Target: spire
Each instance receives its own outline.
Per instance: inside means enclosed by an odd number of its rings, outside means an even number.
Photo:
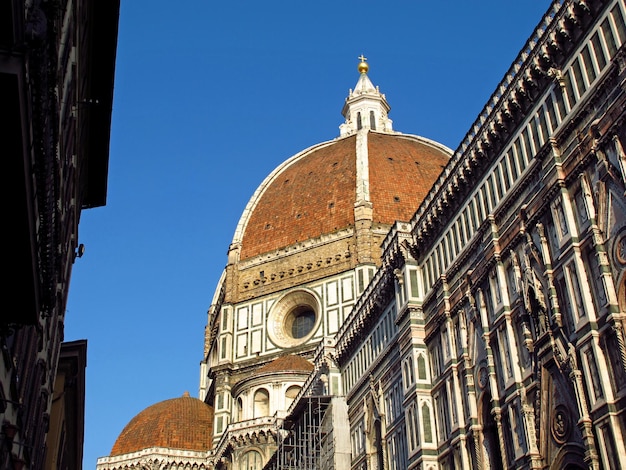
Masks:
[[[390,107],[385,98],[384,94],[380,93],[379,89],[373,85],[367,74],[369,70],[369,65],[366,58],[362,54],[359,58],[358,70],[360,75],[354,90],[350,90],[342,111],[345,121],[340,127],[340,135],[343,136],[349,135],[362,129],[386,132],[393,132],[392,125],[392,121],[388,118],[388,114]]]

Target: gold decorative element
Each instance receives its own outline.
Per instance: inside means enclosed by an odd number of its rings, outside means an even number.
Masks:
[[[361,61],[359,62],[358,69],[359,73],[367,73],[369,69],[369,65],[367,63],[367,58],[363,56],[363,54],[357,58]]]

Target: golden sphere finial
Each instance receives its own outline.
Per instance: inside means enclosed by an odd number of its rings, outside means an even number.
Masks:
[[[369,65],[367,63],[367,58],[362,55],[359,57],[360,62],[358,65],[358,69],[359,73],[364,74],[362,73],[367,73],[369,69]]]

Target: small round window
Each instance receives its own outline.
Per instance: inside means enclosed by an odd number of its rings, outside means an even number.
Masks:
[[[304,343],[313,335],[318,328],[320,323],[319,304],[315,295],[310,292],[299,290],[287,294],[277,301],[275,305],[271,309],[268,320],[268,332],[271,339],[274,343],[281,347],[293,347]]]

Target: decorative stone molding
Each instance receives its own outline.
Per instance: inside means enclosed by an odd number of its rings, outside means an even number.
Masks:
[[[557,405],[557,407],[553,410],[551,418],[550,428],[553,439],[559,444],[563,444],[567,442],[569,438],[572,427],[571,418],[572,413],[563,405]]]
[[[328,256],[322,256],[312,253],[313,256],[307,260],[294,260],[295,264],[290,266],[286,266],[282,263],[276,267],[281,270],[268,273],[261,271],[264,275],[258,275],[254,277],[242,275],[241,285],[244,290],[249,290],[269,284],[273,282],[279,282],[289,278],[293,278],[301,274],[308,274],[335,264],[349,260],[352,256],[349,245],[344,251],[335,253]]]
[[[267,323],[268,325],[268,335],[272,342],[282,348],[291,348],[307,342],[318,329],[322,318],[322,310],[320,301],[315,293],[311,291],[303,289],[298,289],[287,293],[277,300],[270,310]],[[290,330],[290,326],[294,321],[295,317],[303,312],[312,312],[314,316],[314,322],[311,326],[310,330],[300,337],[295,336]]]
[[[288,246],[275,251],[251,258],[240,262],[238,266],[242,270],[254,267],[268,262],[285,258],[317,248],[321,247],[340,240],[352,238],[355,229],[349,227],[333,233],[327,234]]]
[[[273,417],[262,417],[230,424],[229,425],[215,448],[214,459],[217,461],[224,458],[226,454],[230,453],[233,449],[255,444],[273,444],[276,442],[277,418]]]
[[[520,123],[533,99],[549,82],[550,78],[559,78],[557,66],[566,50],[573,46],[570,40],[573,33],[579,34],[586,22],[581,20],[587,13],[585,8],[579,7],[572,9],[563,8],[558,2],[553,4],[540,23],[489,100],[455,152],[446,168],[416,212],[412,220],[418,240],[427,240],[424,234],[434,227],[446,225],[447,217],[455,211],[442,210],[451,195],[447,193],[447,183],[459,172],[465,161],[493,157],[503,141],[498,131],[501,114]],[[455,193],[463,193],[469,189],[467,185],[453,185]],[[509,128],[514,123],[508,122]]]
[[[353,344],[361,339],[363,333],[371,323],[377,319],[391,299],[395,292],[393,271],[392,267],[388,265],[384,265],[375,273],[374,277],[355,305],[351,313],[342,325],[337,335],[336,349],[337,351],[337,358],[339,362],[348,354]]]
[[[209,463],[210,451],[202,452],[155,447],[146,449],[133,453],[99,458],[96,467],[97,470],[129,470],[133,469],[140,470],[186,470],[190,469],[199,470],[210,469]]]

